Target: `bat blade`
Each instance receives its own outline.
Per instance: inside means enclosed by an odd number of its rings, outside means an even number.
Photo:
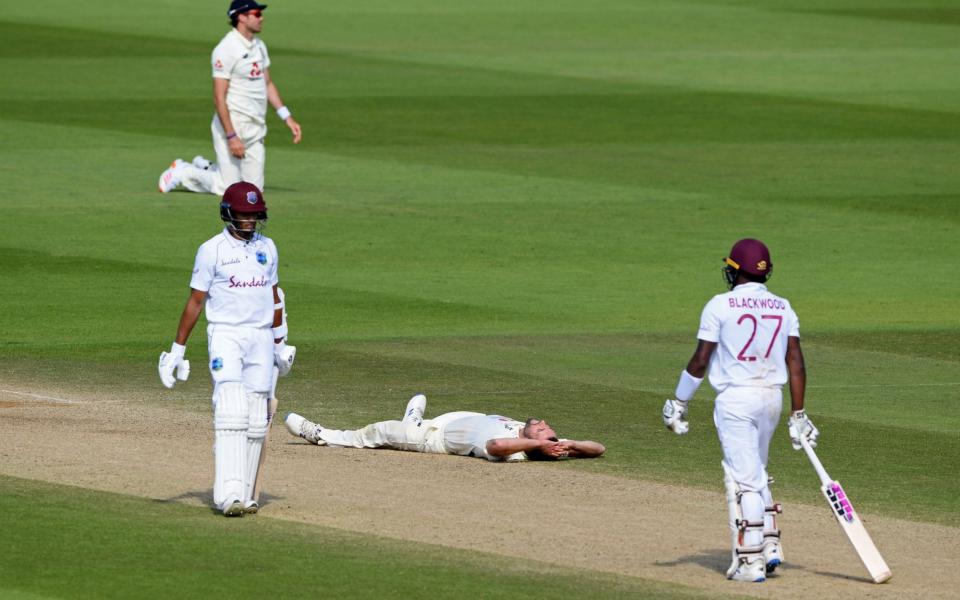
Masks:
[[[892,573],[870,536],[858,514],[854,509],[840,483],[836,481],[829,481],[821,490],[839,524],[875,583],[882,583],[892,578]]]

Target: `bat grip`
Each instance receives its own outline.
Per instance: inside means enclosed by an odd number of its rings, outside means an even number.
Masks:
[[[802,447],[806,453],[818,476],[824,486],[828,485],[832,481],[821,462],[806,438],[801,435],[800,442]]]

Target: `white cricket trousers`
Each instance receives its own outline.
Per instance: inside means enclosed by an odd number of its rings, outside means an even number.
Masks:
[[[482,415],[482,413],[462,411],[443,414],[433,419],[423,420],[419,425],[412,421],[384,421],[371,424],[357,430],[335,430],[323,428],[319,437],[330,445],[359,448],[379,448],[384,447],[399,450],[441,454],[456,453],[446,439],[445,430],[447,424],[464,417]]]
[[[208,169],[201,169],[191,164],[185,165],[180,183],[191,192],[209,193],[221,196],[228,186],[239,181],[244,181],[255,184],[262,192],[264,186],[265,152],[264,138],[266,134],[266,126],[244,120],[237,116],[231,115],[236,132],[245,145],[245,155],[243,160],[231,155],[225,133],[218,117],[215,114],[211,126],[211,133],[217,162]]]
[[[768,475],[766,470],[770,442],[778,424],[782,408],[782,390],[776,387],[731,386],[720,393],[715,400],[714,420],[723,451],[725,465],[741,493],[740,505],[743,518],[750,522],[765,521],[764,508],[766,504],[772,504],[772,497],[768,487]],[[750,539],[745,539],[745,545],[758,545],[762,540],[762,532],[750,532]]]

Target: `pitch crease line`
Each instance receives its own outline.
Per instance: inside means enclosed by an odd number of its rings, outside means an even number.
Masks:
[[[82,404],[82,401],[47,396],[11,390],[0,389],[0,393],[3,393],[30,397],[42,400],[65,404]]]

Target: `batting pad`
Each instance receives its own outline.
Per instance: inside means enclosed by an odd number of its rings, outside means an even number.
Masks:
[[[267,392],[246,392],[247,400],[249,407],[249,425],[245,437],[246,451],[245,480],[243,501],[247,502],[253,499],[254,488],[260,463],[260,457],[267,432],[269,427],[268,412],[269,399]]]
[[[238,382],[224,382],[216,386],[214,405],[214,419],[215,441],[214,445],[215,463],[214,502],[219,507],[230,497],[241,501],[245,496],[245,485],[244,481],[247,449],[246,444],[246,433],[249,423],[248,406],[243,386]]]

